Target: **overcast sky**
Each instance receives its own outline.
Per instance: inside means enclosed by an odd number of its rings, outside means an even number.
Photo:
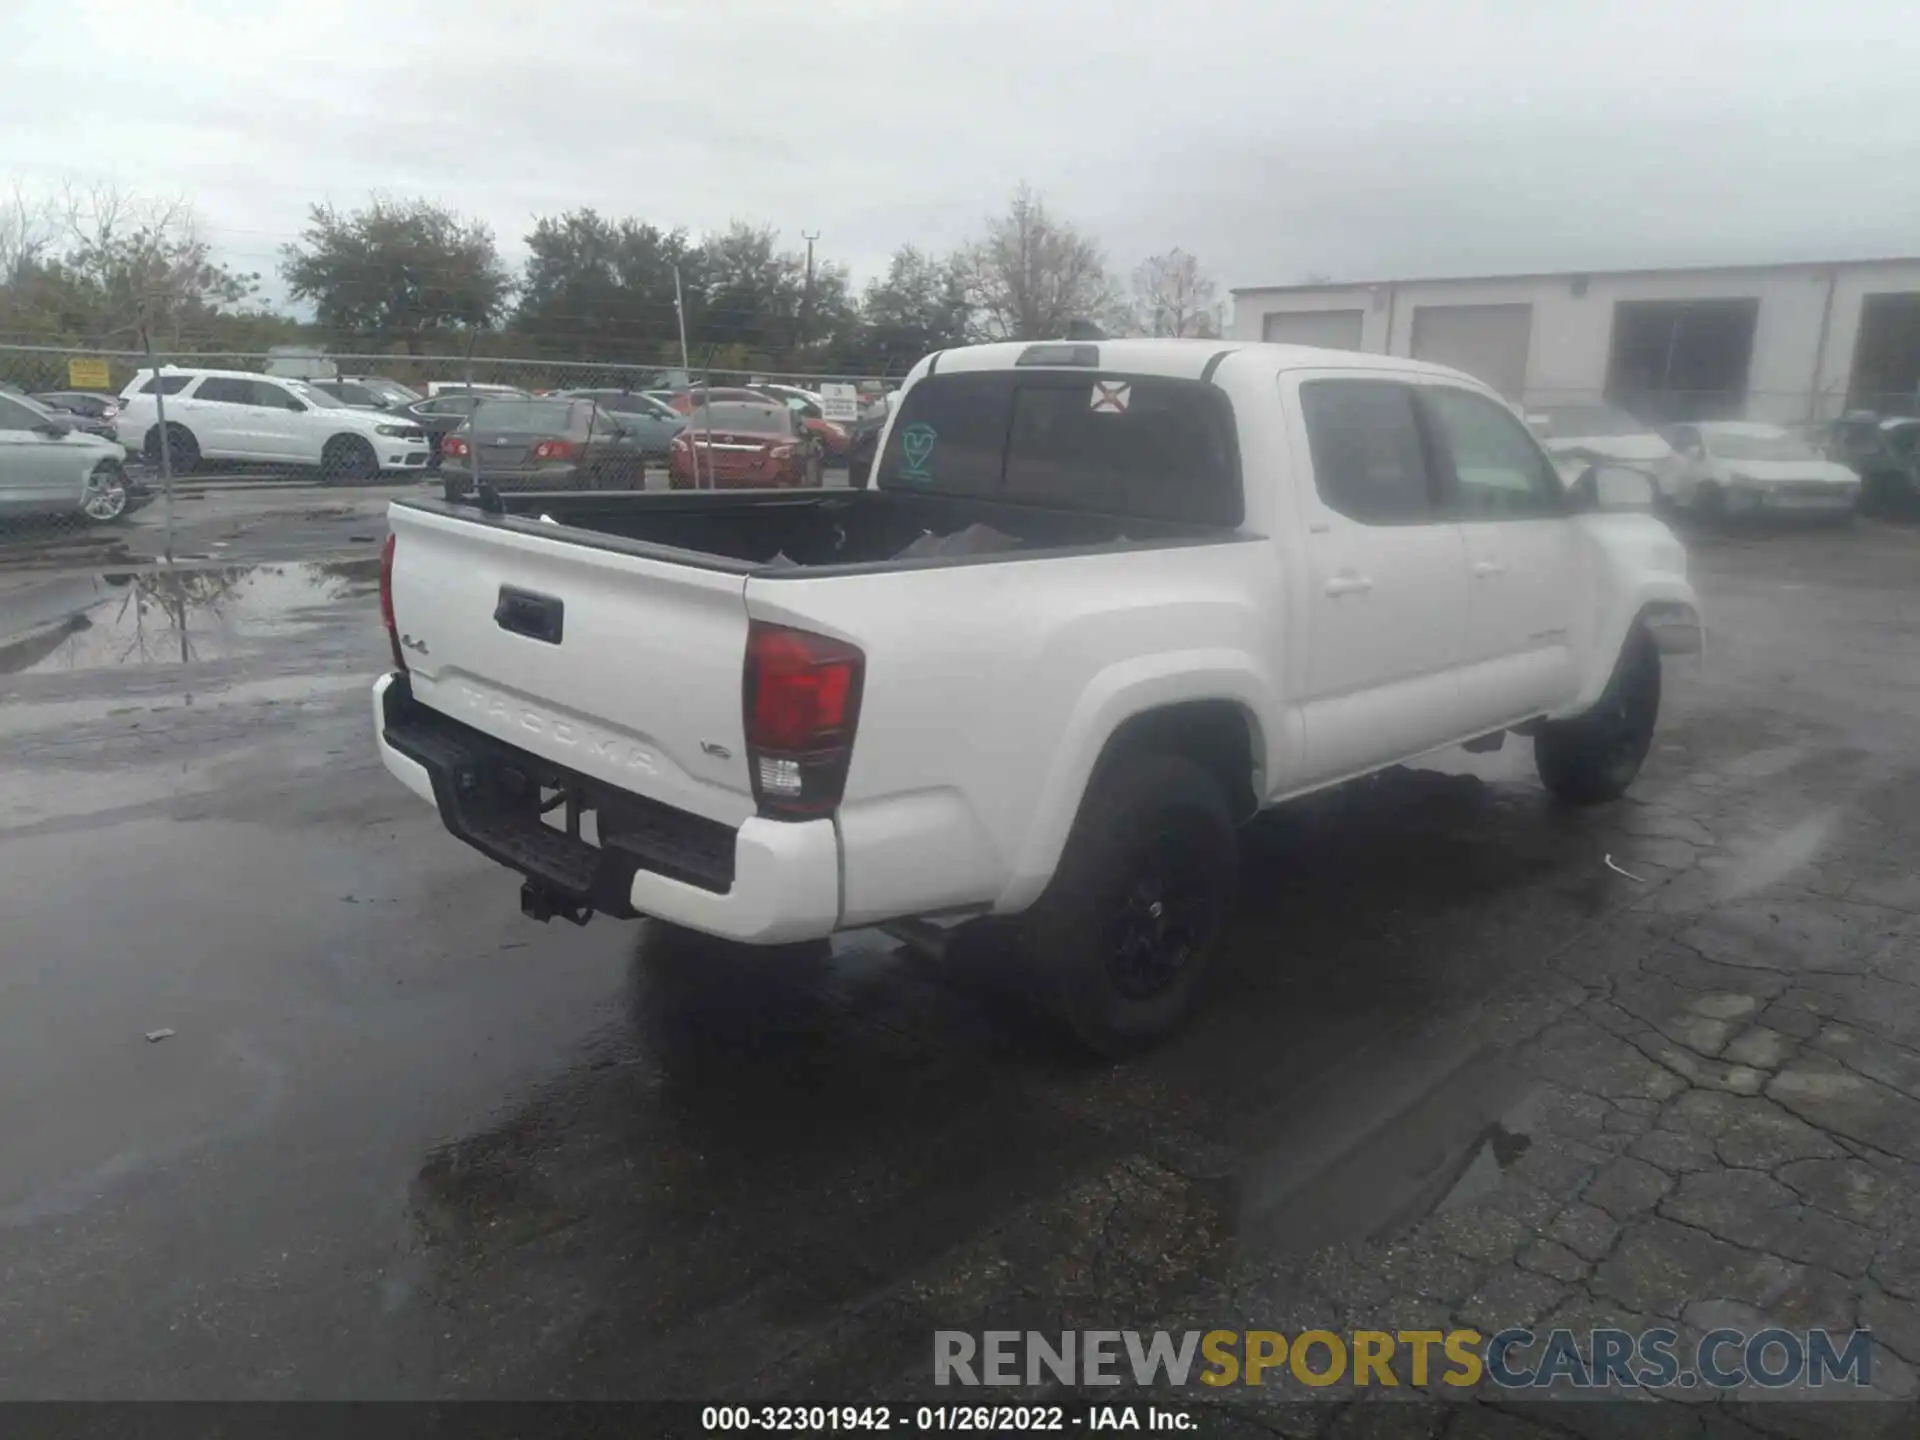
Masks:
[[[514,260],[534,216],[581,205],[700,232],[736,217],[820,234],[819,252],[869,277],[901,242],[941,252],[968,238],[1022,178],[1105,245],[1117,270],[1175,244],[1199,254],[1224,286],[1297,283],[1311,271],[1352,279],[1920,253],[1920,43],[1911,3],[1373,0],[1111,0],[1104,4],[1006,0],[540,0],[322,0],[294,5],[272,0],[10,0],[0,31],[0,175],[37,187],[71,176],[190,196],[219,251],[245,268],[270,271],[315,199],[351,207],[373,191],[433,196],[486,219]]]

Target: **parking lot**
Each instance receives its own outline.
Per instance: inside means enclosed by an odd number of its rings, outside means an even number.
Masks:
[[[230,468],[180,478],[175,485],[170,536],[168,508],[158,476],[142,468],[133,472],[155,492],[141,507],[110,526],[76,526],[63,516],[42,521],[16,519],[0,527],[0,587],[8,574],[164,563],[170,549],[175,562],[226,563],[343,559],[376,552],[386,533],[386,509],[396,497],[441,494],[440,477],[391,476],[367,485],[326,485],[309,475],[289,475]],[[650,491],[668,488],[665,469],[649,468],[646,479]],[[846,485],[845,468],[825,470],[822,481],[829,486]]]
[[[366,686],[385,661],[371,562],[390,488],[321,494],[229,488],[188,553],[220,558],[222,526],[249,536],[249,566],[205,571],[188,594],[161,577],[67,575],[77,625],[0,645],[0,1134],[0,1397],[899,1397],[926,1389],[928,1336],[940,1329],[1582,1325],[1872,1328],[1876,1390],[1911,1397],[1920,1350],[1920,683],[1916,533],[1892,526],[1697,537],[1692,562],[1712,630],[1703,666],[1672,660],[1656,752],[1628,801],[1585,814],[1556,811],[1535,784],[1525,742],[1396,771],[1265,815],[1248,837],[1233,969],[1201,1020],[1161,1051],[1116,1068],[1092,1065],[1002,993],[991,954],[920,955],[872,933],[742,957],[633,924],[533,925],[508,874],[457,843],[374,759]],[[1356,1421],[1340,1404],[1276,1386],[1219,1397],[1216,1433],[1337,1433]],[[1904,1433],[1899,1411],[1855,1411],[1844,1422]]]

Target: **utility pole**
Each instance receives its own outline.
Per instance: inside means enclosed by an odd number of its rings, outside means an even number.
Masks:
[[[674,267],[675,301],[682,355],[682,368],[688,379],[690,402],[694,396],[693,381],[687,337],[685,306],[680,267],[676,263]],[[694,489],[700,489],[699,450],[692,438],[691,424],[687,430],[690,456],[692,463]],[[710,477],[713,472],[712,461],[710,415],[705,416]],[[697,405],[693,408],[703,410],[707,407]],[[709,376],[708,387],[710,392],[711,380]]]
[[[818,232],[803,232],[802,236],[807,245],[805,280],[801,321],[801,342],[803,347],[810,341],[812,327],[814,273],[814,244],[820,237]]]
[[[159,438],[159,450],[164,506],[165,562],[170,568],[174,562],[174,533],[175,521],[173,471],[171,460],[171,446],[166,417],[165,393],[160,366],[155,355],[152,337],[152,301],[150,296],[141,311],[140,334],[152,381],[156,405],[156,427]]]

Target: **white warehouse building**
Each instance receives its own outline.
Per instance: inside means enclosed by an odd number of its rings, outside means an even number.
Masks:
[[[1920,413],[1920,258],[1859,261],[1235,288],[1230,338],[1301,343],[1434,360],[1473,373],[1525,408],[1609,402],[1651,421],[1737,417],[1791,424],[1833,417],[1849,409]]]

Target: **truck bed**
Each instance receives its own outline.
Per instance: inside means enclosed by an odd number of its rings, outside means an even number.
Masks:
[[[1227,541],[1247,537],[1225,527],[876,489],[833,491],[502,494],[492,503],[421,498],[396,501],[397,505],[610,550],[768,578],[789,574],[853,573]],[[997,533],[996,548],[969,551],[963,542],[944,553],[903,555],[917,541],[958,536],[975,525]]]

